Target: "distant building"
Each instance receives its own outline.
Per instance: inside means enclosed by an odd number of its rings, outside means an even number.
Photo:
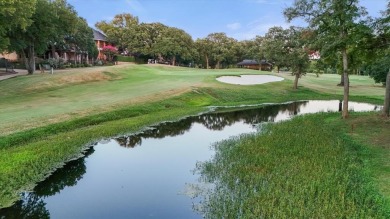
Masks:
[[[13,53],[0,53],[0,58],[4,58],[10,61],[18,61],[19,59],[19,58],[16,52],[11,52]]]
[[[105,60],[106,58],[102,51],[103,47],[108,46],[106,45],[111,45],[107,40],[107,36],[101,32],[97,30],[93,29],[94,39],[95,42],[99,52],[97,58],[101,60]]]
[[[319,60],[321,57],[319,51],[310,51],[309,54],[309,59],[312,60]]]
[[[261,60],[260,63],[254,60],[248,60],[246,59],[241,62],[237,63],[237,66],[241,68],[245,68],[257,70],[270,71],[272,70],[272,67],[273,65],[265,60]]]

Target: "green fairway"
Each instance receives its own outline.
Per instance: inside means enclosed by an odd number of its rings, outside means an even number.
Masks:
[[[60,72],[53,75],[47,74],[38,74],[31,76],[24,76],[0,82],[0,121],[0,133],[5,134],[68,119],[107,111],[134,103],[139,103],[168,98],[201,87],[224,87],[230,89],[243,89],[236,85],[228,85],[217,82],[214,78],[220,75],[257,74],[269,74],[269,72],[262,72],[242,69],[222,70],[207,70],[183,68],[178,68],[167,66],[133,65],[121,65],[107,68],[90,68],[79,70]],[[319,79],[309,74],[300,80],[301,85],[323,93],[337,96],[342,94],[342,87],[336,87],[339,75],[322,75]],[[361,76],[351,76],[351,96],[368,96],[379,100],[383,98],[383,87],[374,84],[372,79]],[[287,89],[291,86],[293,78],[288,73],[276,74],[285,77],[287,81],[272,84],[279,86],[278,90]],[[249,90],[262,91],[260,87],[267,87],[271,85],[250,86]]]
[[[136,132],[150,125],[163,121],[176,119],[208,110],[207,106],[234,106],[250,104],[277,103],[298,100],[321,99],[338,99],[342,97],[341,88],[336,86],[339,75],[322,75],[318,79],[310,74],[300,80],[299,90],[292,90],[292,76],[286,73],[276,74],[285,77],[287,80],[259,85],[246,86],[223,84],[214,79],[221,75],[260,74],[272,74],[270,73],[243,69],[207,70],[154,65],[135,65],[131,64],[110,67],[78,69],[57,72],[53,75],[39,74],[0,81],[0,153],[0,184],[3,188],[0,192],[0,207],[8,206],[18,198],[19,192],[32,188],[36,182],[41,181],[45,176],[65,162],[78,156],[85,146],[97,140],[123,133]],[[371,78],[359,76],[351,76],[351,99],[354,100],[381,104],[383,100],[384,88],[374,84]],[[387,187],[382,185],[383,192]]]
[[[314,74],[308,73],[299,80],[298,85],[305,87],[321,92],[325,92],[331,94],[336,94],[343,95],[343,86],[335,86],[340,83],[340,75],[334,74],[322,74],[318,77]],[[375,83],[373,79],[368,76],[350,75],[350,94],[354,96],[368,96],[379,99],[383,99],[384,93],[384,86],[380,83]],[[288,73],[276,73],[273,75],[285,77],[290,80],[294,80],[294,76]]]
[[[108,111],[121,106],[125,106],[129,104],[164,99],[189,91],[194,88],[204,86],[207,82],[207,86],[219,86],[213,79],[218,75],[235,75],[244,73],[258,73],[253,71],[233,70],[207,71],[198,69],[176,68],[161,66],[123,65],[107,68],[93,68],[78,70],[57,73],[53,75],[48,74],[18,77],[0,82],[0,121],[0,133],[4,134],[53,122],[63,121],[70,118]]]

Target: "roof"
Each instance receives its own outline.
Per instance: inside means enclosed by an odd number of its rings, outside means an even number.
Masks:
[[[254,60],[244,60],[241,62],[237,63],[237,65],[258,65],[258,62]]]
[[[107,41],[107,39],[106,35],[97,30],[93,29],[94,39],[94,40]]]
[[[258,65],[260,64],[256,61],[254,60],[250,60],[246,59],[241,62],[237,63],[237,65]],[[261,65],[272,65],[272,64],[266,61],[266,60],[262,60],[260,61]]]

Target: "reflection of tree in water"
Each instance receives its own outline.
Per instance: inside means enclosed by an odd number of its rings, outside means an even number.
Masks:
[[[59,192],[68,186],[75,186],[77,183],[83,176],[86,172],[85,159],[94,152],[93,146],[91,147],[83,153],[84,155],[82,158],[68,162],[64,167],[57,170],[44,181],[38,184],[34,189],[34,193],[41,197],[46,197],[51,196]]]
[[[153,138],[154,139],[160,139],[169,136],[174,136],[181,135],[188,131],[194,123],[202,124],[207,128],[211,130],[222,130],[226,127],[231,125],[239,121],[241,121],[247,124],[258,124],[262,122],[270,122],[274,121],[277,115],[282,112],[283,113],[288,112],[289,115],[295,115],[300,112],[299,108],[305,105],[308,102],[295,102],[293,103],[278,105],[270,105],[259,108],[242,110],[227,112],[216,112],[187,118],[177,122],[167,122],[151,128],[139,134],[115,138],[118,144],[124,147],[132,148],[141,145],[143,139]]]
[[[22,199],[16,202],[12,207],[6,208],[0,210],[0,218],[10,219],[29,218],[35,218],[39,219],[44,218],[50,218],[49,211],[45,207],[46,204],[42,198],[52,196],[59,192],[68,186],[75,186],[82,177],[86,172],[85,159],[94,152],[93,146],[91,147],[83,153],[84,155],[82,158],[68,162],[64,167],[57,170],[45,180],[41,182],[35,187],[33,192],[29,193],[22,193]]]
[[[0,218],[11,219],[21,219],[28,218],[41,219],[50,218],[50,214],[49,212],[45,207],[46,203],[44,203],[42,199],[37,195],[33,193],[24,193],[23,195],[22,193],[23,199],[17,202],[12,206],[8,208],[2,209],[0,211]]]
[[[191,118],[187,118],[176,122],[169,122],[163,123],[150,129],[146,130],[141,133],[135,135],[118,137],[119,138],[115,138],[118,144],[124,147],[133,148],[142,144],[142,139],[152,138],[155,139],[159,139],[170,136],[173,137],[178,135],[182,135],[191,128],[193,122]]]

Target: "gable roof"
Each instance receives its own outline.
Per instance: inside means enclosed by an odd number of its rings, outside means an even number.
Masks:
[[[94,40],[105,41],[107,41],[107,39],[106,35],[97,30],[93,29]]]
[[[237,65],[244,65],[242,66],[249,65],[259,65],[259,63],[255,60],[250,60],[246,59],[241,62],[237,63]],[[261,60],[260,63],[262,65],[273,65],[270,63],[265,60]]]
[[[237,63],[237,65],[258,65],[258,62],[254,60],[246,60],[248,59],[244,60],[241,62]]]

